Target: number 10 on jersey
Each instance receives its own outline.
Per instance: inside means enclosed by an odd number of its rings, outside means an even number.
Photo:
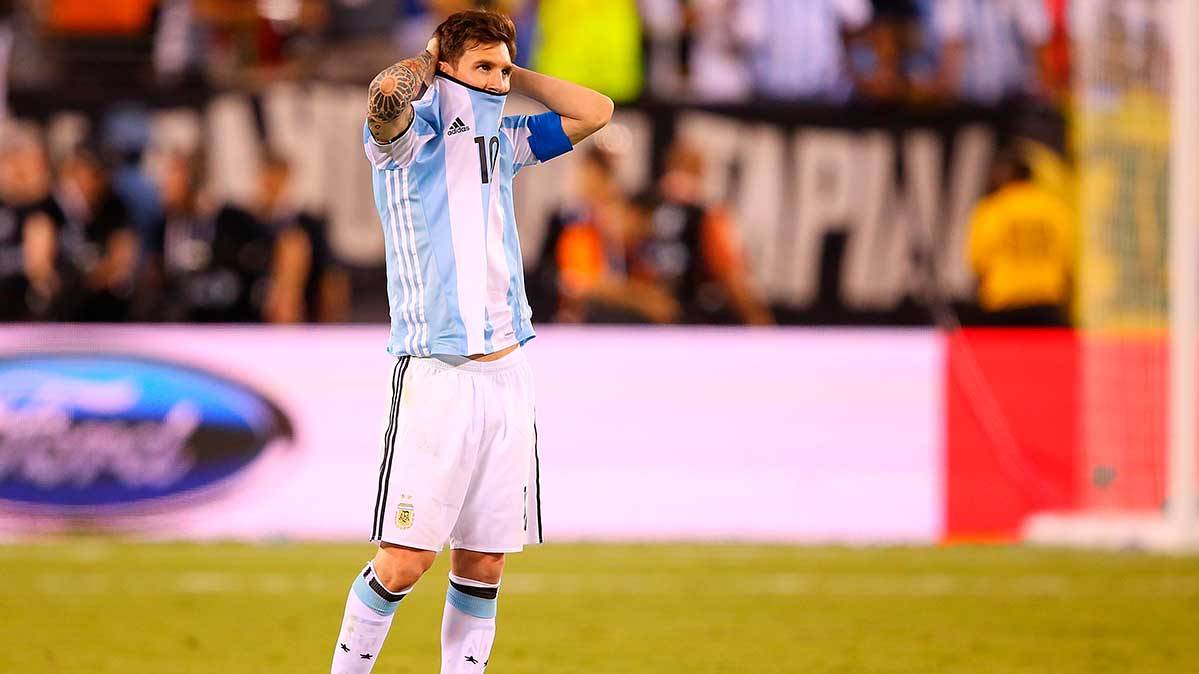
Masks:
[[[478,147],[481,176],[482,183],[485,184],[489,183],[493,177],[495,168],[499,153],[499,140],[498,136],[485,137],[486,136],[476,136],[474,140]]]

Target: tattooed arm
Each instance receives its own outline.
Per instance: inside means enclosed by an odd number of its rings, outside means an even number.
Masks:
[[[380,143],[389,143],[405,132],[411,123],[414,112],[411,103],[420,96],[422,85],[430,83],[436,71],[439,48],[435,37],[429,41],[425,51],[415,57],[398,62],[379,73],[370,84],[368,96],[368,125],[373,138]]]

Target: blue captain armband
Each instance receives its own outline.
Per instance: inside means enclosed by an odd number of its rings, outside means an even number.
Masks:
[[[561,116],[551,111],[528,117],[528,127],[530,131],[528,142],[534,156],[541,162],[545,162],[571,151],[573,146],[569,138],[563,129]]]

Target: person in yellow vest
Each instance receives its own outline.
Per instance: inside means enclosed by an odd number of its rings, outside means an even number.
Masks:
[[[1033,181],[1031,169],[1023,159],[1012,153],[1005,153],[997,160],[992,176],[993,191],[978,203],[971,218],[968,246],[968,260],[979,280],[978,298],[987,324],[1048,326],[1065,325],[1076,257],[1071,210],[1062,200]]]
[[[618,103],[633,101],[640,95],[643,83],[642,68],[641,23],[636,0],[541,0],[538,6],[538,36],[532,66],[540,72],[572,81],[605,94]]]

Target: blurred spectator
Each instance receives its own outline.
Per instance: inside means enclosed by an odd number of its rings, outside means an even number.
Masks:
[[[1051,28],[1046,52],[1044,72],[1045,86],[1054,99],[1064,103],[1072,80],[1072,70],[1070,24],[1070,0],[1046,0],[1047,13]]]
[[[1170,95],[1170,35],[1176,32],[1171,26],[1172,2],[1143,2],[1101,3],[1073,3],[1070,9],[1072,38],[1076,44],[1086,44],[1089,48],[1078,52],[1079,62],[1076,67],[1081,76],[1079,83],[1088,96],[1117,97],[1131,89],[1157,98]]]
[[[81,148],[73,151],[60,165],[58,181],[48,213],[58,226],[59,236],[60,267],[63,271],[64,319],[76,321],[120,322],[128,320],[139,253],[139,244],[127,207],[113,190],[108,169],[93,151]]]
[[[328,7],[329,19],[326,29],[326,35],[336,39],[354,39],[389,32],[397,22],[397,13],[401,3],[396,0],[331,0]]]
[[[760,42],[764,34],[763,16],[757,0],[641,0],[642,15],[646,25],[651,94],[656,98],[691,97],[707,102],[738,102],[747,99],[753,91],[749,59],[753,50]]]
[[[933,26],[940,49],[939,71],[932,85],[933,91],[943,97],[957,98],[981,104],[992,104],[1014,95],[1045,93],[1043,72],[1048,54],[1046,46],[1050,37],[1050,28],[1044,0],[933,0]]]
[[[847,53],[850,37],[867,26],[872,16],[870,0],[746,0],[751,4],[758,6],[762,16],[758,19],[765,28],[761,40],[756,47],[753,61],[756,89],[762,96],[777,100],[807,100],[833,102],[844,102],[851,96],[857,76]]]
[[[202,320],[207,310],[219,308],[231,293],[220,292],[226,286],[218,281],[209,283],[204,274],[212,262],[215,223],[210,209],[206,207],[199,185],[199,171],[195,160],[189,155],[178,153],[163,158],[157,176],[162,206],[162,218],[145,242],[146,258],[141,286],[145,291],[145,313],[150,317],[169,321]]]
[[[646,195],[631,203],[616,182],[611,154],[595,148],[587,150],[578,172],[577,207],[559,212],[551,220],[545,246],[532,286],[542,285],[546,276],[554,277],[558,290],[556,319],[568,321],[721,324],[773,324],[773,317],[754,289],[741,254],[735,228],[726,209],[705,204],[700,196],[704,169],[703,154],[683,140],[670,148],[666,169],[655,195]]]
[[[49,0],[48,17],[48,25],[55,31],[61,33],[102,35],[135,34],[143,32],[150,24],[153,11],[160,0]]]
[[[0,128],[2,128],[7,118],[8,90],[8,79],[9,61],[13,43],[12,21],[14,14],[14,0],[0,0]]]
[[[645,238],[645,221],[623,193],[616,181],[612,155],[593,147],[586,152],[578,169],[576,190],[580,208],[577,212],[557,216],[556,224],[562,228],[551,237],[554,267],[557,271],[560,293],[556,320],[571,322],[638,322],[671,323],[679,317],[680,307],[664,287],[653,278],[637,278],[631,275],[628,264],[629,253]]]
[[[540,0],[538,16],[538,41],[532,65],[536,70],[592,88],[609,96],[618,103],[632,101],[641,94],[642,84],[641,27],[636,0],[606,0],[600,3],[589,0]]]
[[[57,251],[57,228],[46,212],[51,178],[45,151],[36,131],[11,124],[0,127],[0,252],[0,320],[8,321],[48,318],[60,286],[59,276],[55,266]]]
[[[154,71],[160,83],[175,84],[188,80],[202,81],[205,64],[205,46],[198,23],[193,0],[162,0],[156,14],[153,50]]]
[[[195,0],[194,12],[206,24],[211,35],[209,56],[211,75],[218,81],[230,84],[264,85],[283,77],[297,77],[303,73],[304,58],[319,54],[317,39],[324,29],[327,20],[326,3],[322,0]]]
[[[517,19],[527,4],[527,0],[391,0],[400,5],[400,20],[397,25],[396,40],[400,53],[408,55],[418,53],[423,50],[430,37],[441,22],[450,15],[460,11],[476,8],[485,8],[500,11]],[[523,43],[524,39],[518,30],[518,39]]]
[[[660,201],[650,210],[648,228],[632,253],[632,274],[638,278],[649,278],[667,288],[681,308],[683,322],[703,324],[722,324],[739,323],[762,325],[774,323],[773,317],[755,289],[741,252],[740,241],[730,214],[723,206],[707,204],[701,195],[706,166],[702,151],[687,139],[678,139],[670,149],[664,173],[659,183]]]
[[[73,96],[83,92],[90,96],[139,95],[152,80],[153,22],[158,0],[49,0],[40,4],[44,14],[45,41],[51,46],[48,52],[57,70],[57,78],[71,87]]]
[[[163,294],[158,306],[158,317],[171,321],[217,322],[257,322],[262,320],[262,307],[269,278],[271,251],[271,235],[246,211],[227,207],[214,214],[199,188],[199,168],[192,157],[174,154],[166,160],[159,174],[164,211],[163,220],[148,246],[152,263],[149,277],[161,285]]]
[[[406,23],[399,20],[402,3],[398,0],[326,0],[326,19],[319,35],[319,42],[306,61],[303,75],[320,81],[353,82],[365,81],[378,71],[380,62],[395,62],[405,50],[398,48],[396,42]]]
[[[1034,182],[1028,163],[1013,153],[1003,153],[996,162],[991,179],[993,191],[977,205],[971,219],[967,257],[979,280],[979,304],[988,315],[987,322],[1002,325],[1028,325],[1053,326],[1066,324],[1065,308],[1070,298],[1075,256],[1071,214],[1067,206],[1052,193]]]
[[[143,241],[161,217],[161,205],[156,185],[144,172],[142,166],[143,155],[150,142],[151,117],[145,109],[136,105],[123,104],[114,107],[106,116],[101,133],[105,154],[113,160],[112,189],[129,210],[130,219],[137,231],[139,239]]]
[[[148,247],[147,284],[155,288],[154,316],[172,321],[293,323],[307,320],[329,322],[345,320],[349,302],[349,284],[345,273],[336,266],[326,239],[324,221],[293,207],[289,197],[290,169],[287,161],[269,151],[264,159],[253,205],[247,209],[227,205],[214,212],[199,186],[200,168],[192,157],[178,153],[167,158],[158,174],[165,215]]]
[[[862,72],[857,83],[857,95],[867,99],[886,102],[898,102],[907,95],[907,76],[908,58],[913,49],[918,26],[918,12],[914,0],[872,0],[873,19],[862,34],[857,38],[852,54],[855,72]]]
[[[300,213],[292,212],[283,193],[288,181],[288,166],[280,157],[269,153],[264,158],[258,177],[258,190],[250,211],[227,205],[217,213],[217,230],[235,231],[249,237],[242,252],[243,258],[253,261],[253,265],[247,265],[243,271],[252,272],[245,279],[250,301],[259,317],[247,320],[265,320],[271,323],[298,323],[305,318],[305,283],[312,266],[312,246],[304,230],[295,222]]]
[[[270,283],[264,299],[264,319],[276,323],[291,323],[303,321],[342,321],[348,312],[348,281],[342,271],[335,265],[327,237],[327,223],[321,218],[298,207],[292,200],[290,164],[282,156],[268,152],[263,162],[260,178],[259,194],[253,215],[273,237]]]

